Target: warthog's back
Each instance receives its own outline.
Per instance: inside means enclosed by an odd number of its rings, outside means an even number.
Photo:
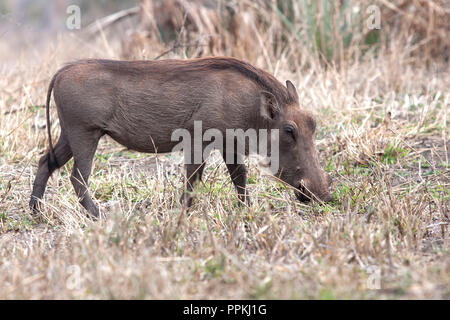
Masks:
[[[259,91],[264,90],[269,91],[284,101],[288,99],[285,87],[269,74],[246,63],[232,58],[205,58],[190,60],[136,61],[83,60],[72,63],[60,70],[56,77],[54,96],[62,119],[69,126],[83,125],[92,128],[99,128],[123,145],[139,151],[154,152],[169,152],[174,144],[170,139],[173,130],[180,128],[191,129],[195,120],[202,121],[204,128],[216,128],[220,130],[228,128],[244,128],[253,122],[251,118],[259,102]]]

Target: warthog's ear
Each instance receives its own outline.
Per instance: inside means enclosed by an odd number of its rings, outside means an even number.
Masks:
[[[272,93],[266,91],[262,91],[261,94],[261,99],[260,112],[262,117],[266,119],[271,119],[271,120],[275,119],[278,115],[280,111],[280,110],[277,99],[276,98]]]
[[[288,80],[286,81],[286,85],[288,92],[289,96],[293,101],[298,102],[299,98],[298,95],[297,90],[293,84],[290,80]]]

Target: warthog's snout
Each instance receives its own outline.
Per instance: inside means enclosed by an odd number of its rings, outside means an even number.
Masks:
[[[300,191],[295,191],[295,194],[298,200],[302,202],[307,202],[311,200],[319,200],[325,202],[331,201],[333,197],[329,190],[332,182],[332,178],[328,173],[324,173],[322,177],[322,184],[319,180],[319,183],[314,183],[308,179],[301,180],[297,188]]]

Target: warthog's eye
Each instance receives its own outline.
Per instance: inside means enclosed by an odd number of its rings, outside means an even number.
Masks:
[[[295,139],[295,135],[294,132],[295,130],[293,126],[288,124],[289,125],[285,125],[284,127],[284,131],[289,134]]]

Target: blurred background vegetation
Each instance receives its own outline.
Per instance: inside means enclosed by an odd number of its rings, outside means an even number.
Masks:
[[[75,4],[81,8],[81,28],[78,32],[82,33],[93,21],[126,9],[136,7],[135,13],[99,27],[98,31],[120,42],[120,58],[131,59],[149,59],[158,56],[158,52],[168,57],[174,54],[187,58],[209,55],[228,55],[238,57],[268,68],[273,72],[278,61],[284,60],[294,71],[309,65],[311,55],[326,65],[340,65],[362,59],[368,54],[372,56],[388,51],[401,48],[413,63],[427,64],[438,61],[448,63],[450,40],[450,3],[446,0],[429,1],[425,0],[404,1],[344,0],[337,1],[321,0],[316,1],[306,0],[191,0],[140,0],[130,1],[108,0],[90,1],[57,0],[49,2],[41,0],[0,1],[1,18],[0,23],[0,35],[6,37],[9,33],[13,41],[38,41],[44,37],[66,32],[67,6]],[[368,20],[373,18],[374,12],[367,8],[374,5],[380,12],[380,29],[368,28]]]
[[[138,0],[98,0],[94,1],[84,0],[54,0],[50,1],[44,0],[2,0],[0,3],[0,13],[2,16],[1,24],[14,22],[31,26],[37,29],[49,32],[52,31],[62,31],[65,27],[66,8],[70,5],[78,5],[84,15],[82,20],[83,24],[91,22],[95,19],[104,15],[112,13],[118,10],[125,9],[138,3]]]

